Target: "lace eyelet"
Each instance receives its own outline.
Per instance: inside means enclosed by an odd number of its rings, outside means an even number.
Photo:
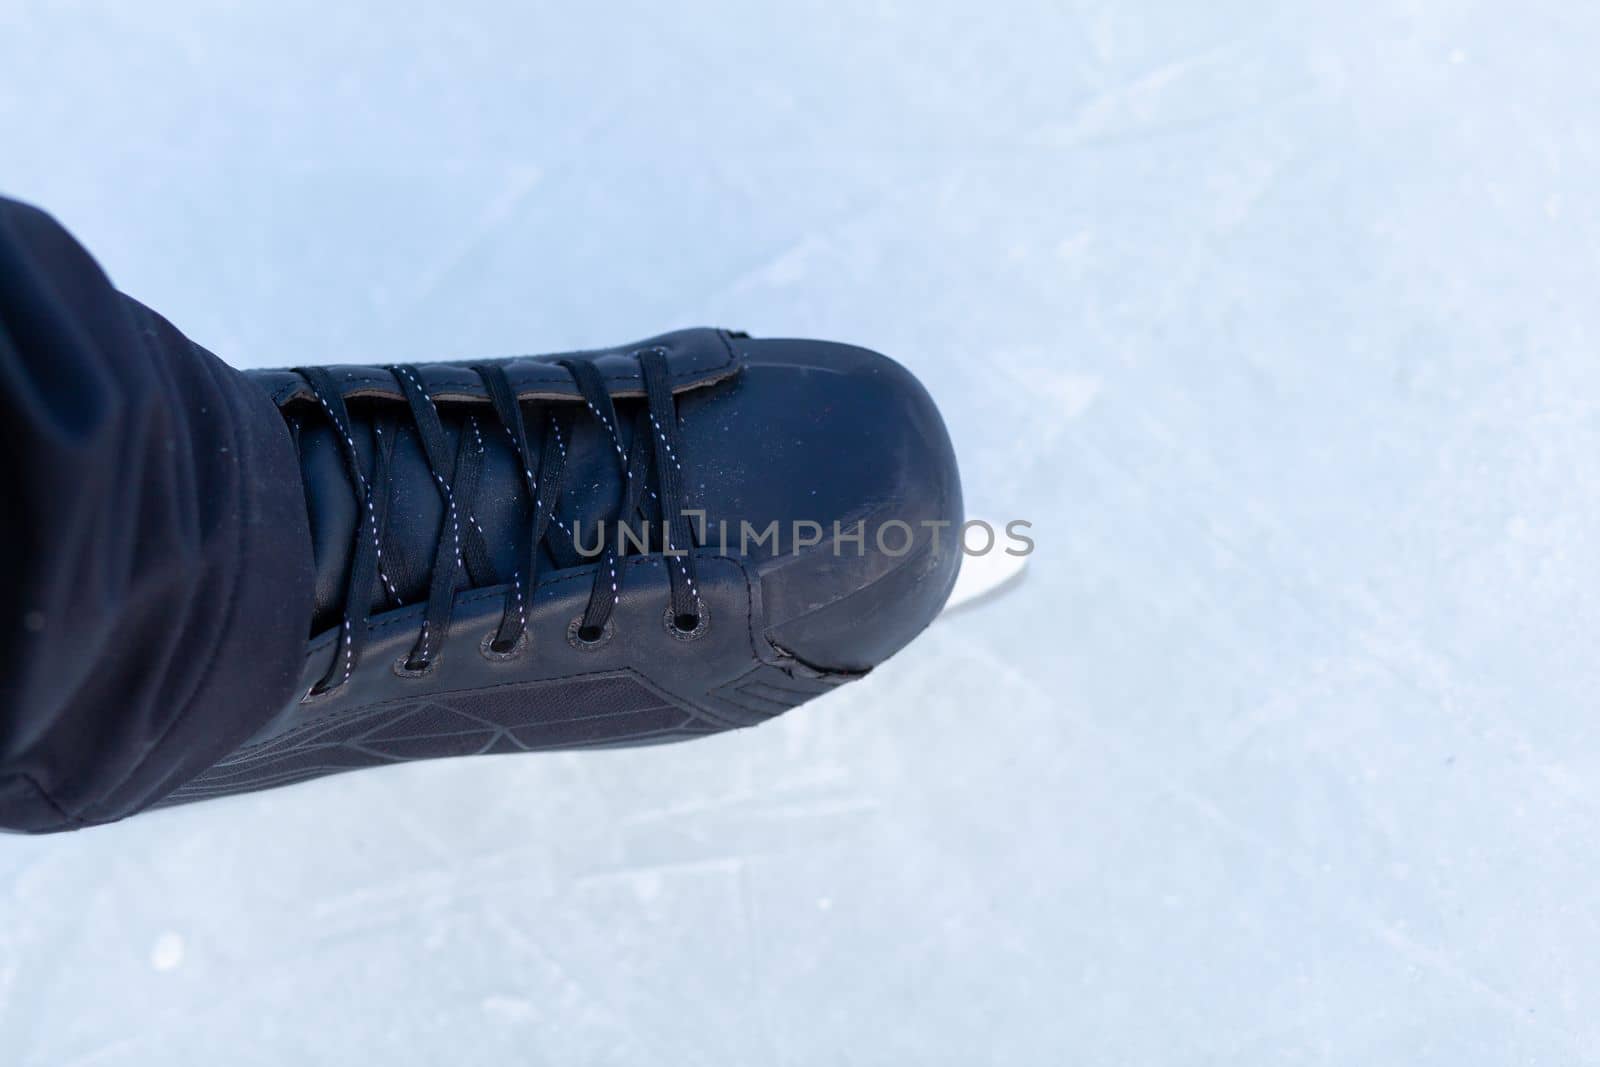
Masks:
[[[491,631],[485,635],[480,644],[480,653],[488,660],[492,662],[507,662],[519,658],[529,645],[530,641],[528,632],[525,628],[509,649],[502,650],[495,647],[495,639],[498,631]]]
[[[581,615],[572,619],[567,630],[567,640],[572,647],[580,651],[594,651],[608,643],[616,633],[616,627],[613,620],[608,620],[598,634],[591,637],[585,635]]]
[[[423,677],[431,673],[437,667],[438,657],[427,661],[418,667],[413,667],[410,663],[410,654],[406,653],[395,660],[392,667],[394,673],[401,678],[415,679]]]
[[[340,691],[345,683],[342,681],[323,688],[320,682],[314,684],[301,698],[299,703],[306,704],[329,698]]]
[[[668,633],[675,638],[682,641],[692,641],[702,636],[709,629],[709,611],[703,602],[699,602],[697,613],[686,618],[677,616],[669,605],[663,616],[664,626]],[[680,625],[690,619],[694,620],[692,626]]]

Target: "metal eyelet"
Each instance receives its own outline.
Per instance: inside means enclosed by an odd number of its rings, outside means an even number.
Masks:
[[[567,631],[567,640],[572,647],[580,651],[594,651],[605,645],[615,636],[616,630],[615,622],[608,619],[600,634],[592,639],[585,638],[582,634],[582,615],[572,618]]]
[[[529,645],[530,641],[528,630],[524,628],[512,647],[503,651],[493,647],[498,631],[491,631],[485,635],[480,644],[480,653],[488,660],[492,662],[507,662],[519,658]]]
[[[392,670],[398,677],[410,679],[421,678],[433,672],[439,662],[437,656],[427,661],[419,668],[414,668],[409,665],[410,654],[406,653],[395,660],[392,666]]]
[[[695,623],[692,628],[684,628],[679,625],[680,620],[674,613],[671,606],[667,608],[663,616],[664,625],[667,632],[675,638],[682,641],[692,641],[702,636],[709,629],[709,612],[704,602],[700,600],[697,604],[697,612],[694,617]]]

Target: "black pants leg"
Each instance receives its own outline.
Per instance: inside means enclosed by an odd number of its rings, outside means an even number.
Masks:
[[[234,748],[294,695],[310,615],[311,553],[298,464],[280,415],[262,392],[147,308],[117,292],[88,254],[49,215],[0,198],[0,821],[0,829],[43,832],[113,821],[145,808]]]

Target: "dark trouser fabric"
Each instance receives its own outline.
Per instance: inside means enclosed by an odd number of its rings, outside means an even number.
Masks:
[[[141,304],[117,292],[87,253],[49,215],[0,197],[0,649],[0,829],[45,832],[117,820],[153,803],[236,747],[294,695],[310,613],[312,559],[298,463],[283,421],[264,393]]]

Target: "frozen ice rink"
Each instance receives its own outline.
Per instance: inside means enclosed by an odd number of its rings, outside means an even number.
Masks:
[[[117,282],[236,365],[488,356],[618,342],[693,323],[853,341],[892,354],[920,374],[947,413],[973,514],[1033,520],[1039,551],[1009,594],[948,617],[870,679],[760,729],[667,749],[410,765],[142,817],[121,826],[44,839],[0,838],[0,1062],[10,1067],[277,1065],[1564,1064],[1600,1062],[1600,293],[1600,9],[1553,2],[862,4],[481,5],[76,3],[0,0],[0,191],[48,206],[95,252]]]

